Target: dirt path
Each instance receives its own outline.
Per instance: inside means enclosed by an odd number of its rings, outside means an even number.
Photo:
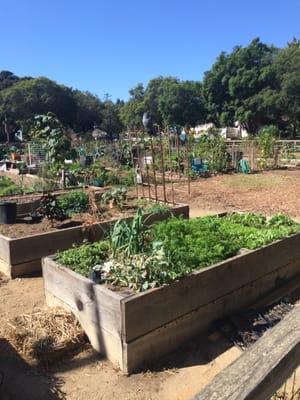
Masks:
[[[285,213],[293,217],[300,217],[300,169],[295,170],[284,170],[268,171],[256,174],[245,175],[243,174],[219,175],[207,179],[203,178],[191,182],[191,196],[188,195],[188,187],[186,182],[175,183],[175,201],[189,204],[193,213],[198,213],[198,215],[204,215],[211,213],[226,211],[238,211],[259,212],[269,215],[280,213]],[[167,193],[168,200],[171,201],[172,197],[171,186],[168,184]],[[161,186],[158,191],[160,199],[163,198]],[[154,198],[154,189],[152,194]]]
[[[189,398],[208,383],[217,373],[241,354],[239,350],[231,346],[225,338],[217,333],[213,334],[208,338],[200,336],[189,342],[177,351],[165,357],[154,364],[148,370],[134,374],[129,377],[124,376],[113,368],[109,361],[102,359],[89,347],[74,357],[66,359],[52,366],[47,373],[37,373],[27,365],[2,337],[7,321],[15,316],[45,307],[42,278],[25,278],[13,280],[8,280],[1,278],[0,286],[0,372],[4,372],[4,383],[0,390],[0,400],[57,400],[61,398],[56,388],[60,387],[68,400],[114,400],[118,399],[127,400],[184,400]]]

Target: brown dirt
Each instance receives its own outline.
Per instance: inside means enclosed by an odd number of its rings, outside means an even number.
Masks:
[[[103,359],[88,347],[83,351],[73,357],[68,357],[52,366],[46,371],[37,371],[33,369],[21,358],[7,341],[3,339],[8,321],[18,315],[45,308],[42,278],[32,278],[9,280],[1,278],[0,284],[0,372],[4,372],[4,382],[0,389],[0,400],[58,400],[60,389],[64,392],[67,400],[113,400],[117,399],[132,400],[181,400],[188,399],[212,379],[223,368],[239,356],[240,351],[230,345],[224,337],[216,333],[208,337],[200,336],[189,342],[180,349],[152,365],[148,369],[127,377],[114,369],[108,360]]]
[[[103,222],[116,219],[128,217],[134,215],[137,208],[137,203],[136,199],[129,199],[122,209],[105,207],[101,206],[100,212],[96,220],[90,213],[77,214],[61,222],[56,221],[52,224],[47,218],[43,218],[39,223],[24,223],[22,219],[17,220],[17,223],[13,224],[0,224],[0,233],[10,238],[18,238],[31,235],[53,231],[64,229],[76,226],[98,222]]]
[[[226,211],[236,211],[259,212],[269,215],[277,213],[284,213],[294,217],[300,217],[300,169],[293,170],[278,170],[246,175],[241,174],[219,175],[208,178],[200,178],[199,180],[191,182],[191,196],[188,195],[188,187],[186,182],[178,183],[174,183],[175,191],[175,201],[189,204],[193,213],[197,215]],[[171,188],[168,184],[168,200],[172,199]],[[162,198],[162,190],[160,186],[159,190],[160,198]]]

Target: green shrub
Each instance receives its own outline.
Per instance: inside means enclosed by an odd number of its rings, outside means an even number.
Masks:
[[[81,190],[82,191],[72,191],[59,197],[58,201],[60,206],[64,211],[66,215],[70,217],[70,216],[88,211],[89,205],[89,200],[88,195],[85,191]]]
[[[91,244],[85,243],[83,245],[58,253],[57,257],[57,261],[63,265],[80,274],[86,277],[88,277],[91,269],[96,265],[101,263],[108,257],[109,245],[107,241],[102,241]]]
[[[23,194],[23,188],[19,185],[15,184],[9,177],[1,176],[0,179],[0,196],[9,196]]]

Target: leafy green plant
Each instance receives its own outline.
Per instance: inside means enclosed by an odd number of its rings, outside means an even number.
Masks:
[[[194,146],[194,150],[192,154],[193,157],[199,157],[207,161],[209,171],[216,172],[222,171],[226,170],[227,166],[227,150],[225,140],[217,134],[212,134],[208,136],[203,136],[196,142]]]
[[[49,111],[46,115],[36,115],[35,117],[34,126],[31,131],[33,139],[37,140],[45,150],[49,162],[63,162],[65,158],[66,154],[70,149],[71,142],[68,136],[66,135],[64,127],[55,115]]]
[[[168,204],[158,202],[149,206],[146,211],[151,214],[161,214],[165,213],[170,212],[170,208]]]
[[[41,214],[45,216],[50,220],[52,225],[53,225],[53,220],[62,221],[67,217],[65,212],[59,203],[57,197],[50,193],[48,193],[42,197],[41,203],[38,210]]]
[[[262,128],[259,133],[258,142],[259,147],[260,151],[260,159],[259,163],[261,167],[262,168],[266,168],[268,163],[268,159],[273,158],[274,158],[276,141],[278,139],[279,135],[279,131],[277,127],[273,125],[269,125]]]
[[[109,243],[106,241],[91,243],[85,243],[82,245],[77,247],[75,246],[71,249],[62,252],[57,254],[57,261],[83,276],[88,277],[91,270],[94,266],[99,264],[106,260],[108,256],[109,248]]]
[[[126,256],[138,253],[142,251],[145,243],[146,230],[145,222],[143,222],[143,213],[141,209],[138,210],[134,217],[130,223],[124,220],[119,220],[115,223],[108,236],[113,257],[115,257],[118,253],[122,252]]]
[[[104,204],[109,204],[111,208],[116,207],[122,209],[127,198],[127,189],[124,187],[117,187],[105,192],[102,196],[101,199]]]
[[[82,191],[72,191],[59,197],[58,199],[58,203],[64,212],[68,217],[72,216],[73,214],[77,214],[85,212],[87,212],[89,207],[89,200],[88,195],[85,191],[81,190]]]
[[[60,260],[64,265],[71,265],[73,270],[78,263],[86,276],[88,270],[96,268],[103,280],[117,286],[125,286],[137,291],[141,291],[166,284],[190,274],[192,271],[201,269],[236,255],[241,248],[255,249],[299,231],[300,225],[296,223],[286,216],[280,215],[267,219],[262,215],[249,213],[228,215],[224,217],[212,216],[187,220],[179,218],[173,218],[159,223],[148,229],[140,209],[132,222],[118,221],[111,230],[107,240],[103,244],[106,253],[100,252],[99,258],[93,258],[96,254],[93,245],[86,245],[61,253]]]
[[[0,179],[0,196],[7,196],[23,194],[23,188],[19,185],[15,184],[9,177],[1,176]]]

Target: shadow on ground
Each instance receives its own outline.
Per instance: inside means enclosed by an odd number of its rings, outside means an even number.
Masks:
[[[65,399],[65,396],[61,388],[62,388],[63,383],[60,379],[42,372],[37,369],[32,367],[24,361],[6,339],[0,339],[0,400],[61,400]]]

